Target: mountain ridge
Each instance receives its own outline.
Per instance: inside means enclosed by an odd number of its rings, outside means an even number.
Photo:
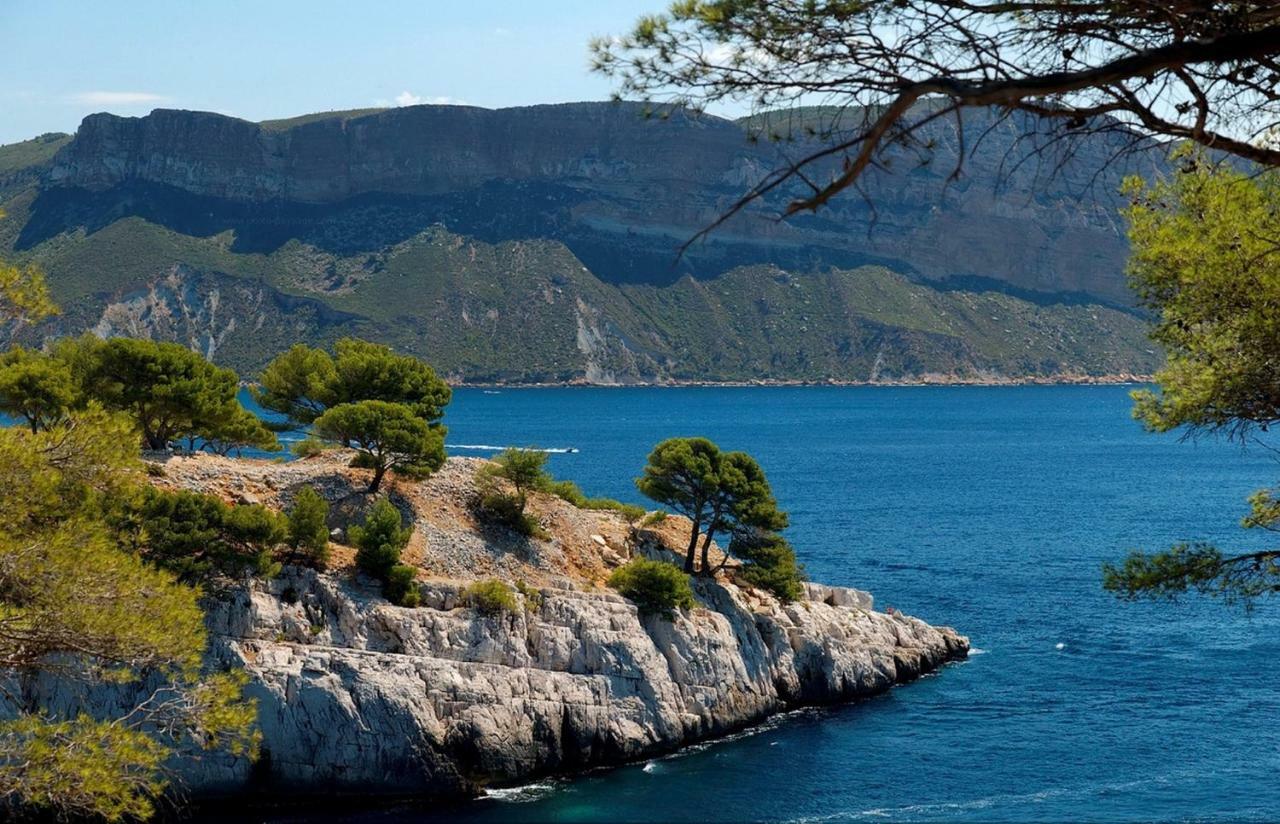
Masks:
[[[457,381],[470,383],[965,382],[1118,379],[1148,375],[1159,363],[1126,296],[1114,220],[1099,206],[1050,191],[1030,213],[1000,203],[973,215],[963,209],[996,184],[979,177],[994,155],[968,158],[974,181],[941,192],[942,205],[916,202],[939,176],[919,169],[875,179],[885,211],[873,223],[861,220],[859,202],[779,224],[762,204],[677,259],[675,249],[762,175],[780,147],[752,145],[742,123],[681,112],[647,120],[637,104],[556,104],[498,110],[450,106],[325,113],[257,124],[216,114],[160,110],[139,119],[92,114],[74,137],[52,136],[0,148],[0,202],[11,218],[0,222],[0,250],[43,265],[66,314],[23,340],[92,329],[210,342],[243,371],[257,368],[289,337],[322,343],[341,333],[364,334],[426,357]],[[209,302],[224,298],[248,314],[236,330],[209,326]],[[279,335],[247,335],[248,320],[289,330]],[[1078,272],[1063,280],[1036,262],[1046,261]],[[1018,232],[1001,231],[1000,213],[1023,224]],[[1064,260],[1054,258],[1062,243],[1079,247]],[[950,256],[945,277],[929,267]],[[1025,177],[1003,183],[1030,191]]]

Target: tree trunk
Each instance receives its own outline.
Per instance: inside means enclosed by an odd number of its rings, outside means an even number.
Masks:
[[[367,491],[369,493],[374,493],[378,492],[379,488],[387,469],[385,465],[380,465],[375,468],[373,477]]]
[[[714,572],[711,567],[709,559],[709,546],[712,542],[713,528],[708,528],[703,542],[701,548],[701,574],[705,576],[713,576]]]
[[[700,524],[698,520],[694,520],[692,524],[691,535],[687,550],[684,568],[685,572],[691,574],[695,571],[695,556],[700,529]]]

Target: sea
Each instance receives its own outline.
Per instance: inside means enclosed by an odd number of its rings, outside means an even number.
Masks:
[[[1274,546],[1273,536],[1240,528],[1248,494],[1280,477],[1273,447],[1146,433],[1131,417],[1130,386],[1030,386],[1018,387],[469,388],[457,390],[446,416],[450,453],[482,456],[509,445],[547,449],[552,473],[578,482],[587,493],[643,503],[633,484],[652,445],[669,436],[702,435],[758,458],[792,524],[787,533],[812,580],[870,590],[878,603],[966,633],[974,646],[969,659],[879,697],[842,707],[798,711],[726,739],[622,767],[493,790],[471,803],[263,815],[271,821],[462,822],[680,821],[1272,821],[1280,819],[1280,606],[1264,601],[1250,609],[1194,596],[1176,603],[1124,602],[1101,590],[1101,565],[1134,549],[1157,550],[1179,541],[1212,541],[1229,550]]]

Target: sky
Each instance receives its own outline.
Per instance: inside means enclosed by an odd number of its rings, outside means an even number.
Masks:
[[[85,114],[104,111],[137,117],[159,107],[215,111],[255,121],[327,110],[437,102],[496,107],[609,98],[612,88],[608,79],[589,72],[587,44],[593,36],[625,33],[640,15],[663,10],[669,0],[469,0],[346,0],[19,0],[0,0],[0,145],[55,131],[73,132]]]

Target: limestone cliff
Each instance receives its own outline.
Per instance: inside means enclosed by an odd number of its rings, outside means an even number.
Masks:
[[[136,213],[182,232],[202,236],[232,228],[242,249],[267,252],[292,238],[334,249],[372,251],[398,242],[435,223],[492,242],[540,237],[561,241],[594,273],[609,282],[667,284],[687,273],[706,279],[745,264],[774,264],[797,273],[875,263],[925,278],[979,277],[1040,294],[1081,293],[1113,303],[1131,302],[1122,274],[1126,246],[1116,214],[1118,181],[1125,171],[1149,171],[1160,150],[1124,154],[1130,165],[1115,160],[1127,138],[1100,136],[1060,153],[1039,144],[1036,121],[1019,115],[1002,122],[981,111],[966,115],[965,132],[984,137],[968,144],[949,117],[920,138],[935,148],[930,164],[908,151],[868,175],[865,185],[875,207],[857,196],[839,199],[815,216],[778,221],[775,216],[798,189],[787,189],[753,206],[677,260],[673,250],[784,161],[816,149],[812,130],[834,128],[829,118],[793,124],[794,113],[765,122],[736,122],[672,109],[653,117],[639,104],[580,103],[491,110],[465,106],[418,106],[258,124],[207,112],[158,110],[141,119],[92,114],[52,160],[23,246],[62,229]],[[362,210],[375,215],[354,234],[342,226],[360,221]]]
[[[531,541],[473,521],[467,506],[478,461],[456,458],[425,484],[394,482],[388,495],[415,523],[415,536],[404,557],[419,568],[422,606],[410,609],[388,605],[374,584],[350,571],[350,552],[339,546],[329,573],[289,567],[275,580],[242,583],[210,602],[211,659],[248,669],[259,708],[264,757],[258,764],[208,755],[178,765],[188,789],[200,795],[270,787],[275,792],[456,795],[474,792],[481,785],[637,758],[733,730],[799,704],[844,701],[882,691],[967,654],[967,638],[903,615],[875,612],[869,594],[809,584],[805,600],[788,604],[734,582],[732,572],[697,584],[698,605],[668,620],[640,616],[633,604],[601,585],[609,570],[635,555],[663,556],[685,526],[674,518],[652,529],[634,529],[614,513],[581,511],[553,497],[537,496],[531,506],[552,538]],[[339,532],[364,503],[358,474],[341,459],[321,458],[282,464],[186,456],[165,461],[161,483],[278,505],[309,483],[334,500],[333,521]],[[467,580],[486,576],[525,581],[540,594],[522,599],[518,612],[487,616],[463,605],[459,593]]]

